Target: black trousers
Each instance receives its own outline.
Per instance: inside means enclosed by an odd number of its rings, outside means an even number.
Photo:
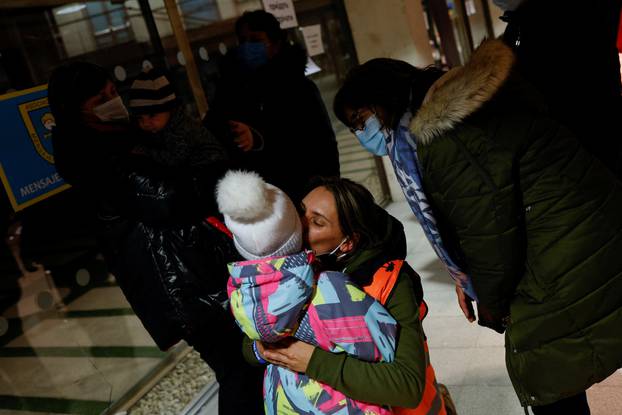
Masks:
[[[586,393],[584,392],[577,395],[543,406],[536,406],[532,407],[532,411],[536,415],[590,415],[590,411],[587,399]]]

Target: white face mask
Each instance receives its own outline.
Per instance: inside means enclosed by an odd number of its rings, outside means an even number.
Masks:
[[[120,96],[118,96],[104,103],[93,108],[93,113],[99,120],[103,122],[126,121],[129,119],[129,115],[128,111],[123,102]]]

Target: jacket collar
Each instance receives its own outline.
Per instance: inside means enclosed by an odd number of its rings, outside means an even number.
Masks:
[[[378,220],[383,222],[384,235],[378,235],[378,242],[373,246],[369,248],[355,252],[345,263],[345,268],[343,272],[347,273],[354,282],[362,286],[369,284],[374,274],[382,265],[391,260],[401,259],[405,259],[407,250],[406,247],[406,237],[402,223],[388,213],[383,208],[378,208]]]
[[[314,256],[311,251],[303,251],[298,253],[290,255],[277,257],[268,257],[257,259],[234,262],[228,264],[230,275],[234,278],[244,278],[257,277],[265,275],[271,275],[278,272],[290,272],[305,280],[312,280],[314,273],[312,266]]]
[[[413,118],[410,125],[410,130],[420,144],[428,144],[436,137],[452,129],[470,115],[474,113],[495,95],[510,75],[515,61],[515,57],[511,49],[500,40],[489,40],[484,42],[474,51],[470,60],[463,66],[452,69],[436,81],[427,92],[422,105]]]

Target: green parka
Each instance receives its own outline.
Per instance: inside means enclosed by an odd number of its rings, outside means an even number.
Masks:
[[[411,131],[417,139],[424,189],[433,207],[445,242],[462,255],[459,259],[471,277],[481,305],[498,317],[511,316],[506,332],[506,365],[522,405],[545,405],[581,392],[610,375],[622,365],[622,185],[593,157],[585,151],[567,129],[551,118],[539,94],[514,72],[514,55],[501,41],[484,42],[474,53],[469,63],[442,76],[430,89],[411,123]]]

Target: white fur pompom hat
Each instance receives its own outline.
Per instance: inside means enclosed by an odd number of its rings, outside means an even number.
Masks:
[[[302,228],[298,213],[293,203],[287,195],[278,188],[265,182],[257,173],[242,171],[229,171],[218,183],[216,191],[217,201],[220,212],[224,215],[225,223],[233,235],[236,248],[245,259],[250,260],[268,257],[289,255],[298,252],[302,249]]]

